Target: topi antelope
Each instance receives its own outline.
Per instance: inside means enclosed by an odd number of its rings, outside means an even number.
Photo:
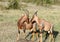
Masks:
[[[19,40],[20,29],[21,30],[22,28],[25,34],[25,30],[31,30],[31,31],[35,28],[34,24],[35,25],[34,21],[33,23],[32,20],[29,19],[29,11],[28,14],[24,14],[18,21],[17,23],[18,29],[18,35],[17,40]]]
[[[51,40],[54,42],[53,33],[53,24],[52,24],[49,22],[43,19],[40,19],[37,15],[37,10],[33,16],[32,21],[32,22],[36,22],[38,26],[38,28],[40,32],[40,42],[42,42],[42,32],[43,30],[48,32],[50,37],[49,42],[51,42]]]

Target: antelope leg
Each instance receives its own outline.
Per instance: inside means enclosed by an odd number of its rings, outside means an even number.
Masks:
[[[42,33],[40,33],[40,41],[38,42],[42,42]]]

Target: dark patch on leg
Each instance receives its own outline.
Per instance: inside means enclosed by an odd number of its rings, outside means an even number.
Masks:
[[[33,33],[33,31],[29,32],[29,33],[25,38],[26,40],[27,37]]]
[[[20,35],[20,30],[18,28],[18,32]]]
[[[23,30],[24,34],[26,31],[24,28]]]
[[[42,42],[45,42],[48,37],[49,37],[49,33],[45,31],[46,33],[45,40]]]

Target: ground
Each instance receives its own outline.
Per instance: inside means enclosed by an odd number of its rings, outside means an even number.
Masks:
[[[21,10],[15,10],[11,9],[9,10],[0,10],[0,42],[16,42],[17,34],[17,22],[19,18],[20,18],[22,14],[25,14],[25,11]],[[54,24],[54,30],[58,32],[59,32],[59,33],[56,38],[55,41],[55,42],[59,42],[60,40],[60,6],[54,5],[53,5],[50,7],[45,7],[33,5],[29,4],[28,7],[25,8],[29,10],[29,14],[30,18],[31,18],[35,11],[38,10],[38,14],[37,12],[39,18],[44,19],[47,21],[48,21]],[[23,35],[25,34],[20,34],[20,38],[24,38],[25,36]],[[25,32],[28,34],[28,31]],[[22,31],[20,32],[22,33]]]

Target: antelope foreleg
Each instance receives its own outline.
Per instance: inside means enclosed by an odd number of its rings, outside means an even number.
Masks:
[[[32,41],[34,41],[34,31],[32,34]]]
[[[20,30],[18,29],[17,41],[19,40]]]
[[[38,42],[42,42],[42,33],[40,33],[40,41]]]

